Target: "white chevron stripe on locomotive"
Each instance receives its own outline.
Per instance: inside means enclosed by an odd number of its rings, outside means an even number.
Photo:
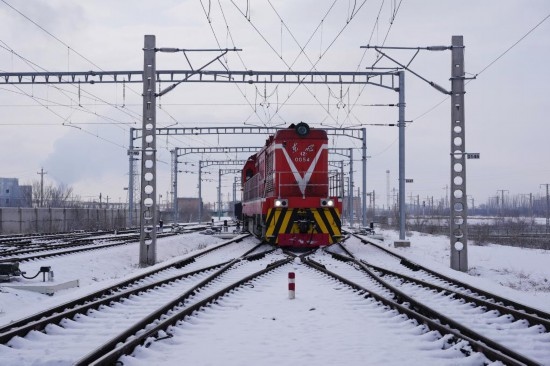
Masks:
[[[312,174],[315,168],[323,150],[328,149],[328,144],[322,144],[317,153],[303,177],[302,177],[288,153],[283,145],[284,144],[274,144],[275,149],[280,149],[282,150],[292,172],[300,189],[302,195],[305,195],[305,190],[308,184]]]

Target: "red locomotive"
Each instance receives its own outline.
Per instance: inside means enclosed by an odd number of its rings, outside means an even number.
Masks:
[[[265,146],[257,153],[251,156],[243,167],[242,176],[243,195],[242,210],[243,228],[270,243],[282,246],[305,247],[328,245],[341,240],[341,225],[340,216],[342,205],[341,198],[328,194],[338,188],[329,186],[329,182],[340,181],[335,179],[329,179],[328,148],[328,139],[326,130],[311,128],[305,123],[301,122],[287,128],[279,130],[267,139]]]

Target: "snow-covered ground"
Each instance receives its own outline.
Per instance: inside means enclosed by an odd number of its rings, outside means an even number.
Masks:
[[[282,271],[274,282],[260,281],[262,285],[228,300],[221,301],[215,309],[208,311],[176,331],[177,337],[152,345],[150,349],[138,351],[135,357],[125,357],[124,364],[143,365],[155,364],[176,365],[185,363],[196,365],[274,365],[286,364],[299,365],[321,364],[340,365],[376,365],[381,363],[395,365],[421,364],[446,365],[481,365],[484,359],[475,355],[464,359],[458,349],[441,350],[442,341],[437,341],[431,332],[421,335],[420,329],[400,317],[390,320],[377,311],[377,307],[366,303],[351,292],[338,290],[342,298],[319,296],[319,286],[323,282],[301,279],[300,272],[306,272],[305,266],[294,264],[297,275],[296,300],[287,299],[286,272]],[[414,261],[510,299],[550,312],[550,251],[517,248],[495,245],[469,246],[469,274],[449,270],[448,238],[412,233],[410,248],[391,248]],[[52,266],[56,282],[79,279],[80,287],[61,291],[52,296],[0,286],[0,325],[104,287],[149,269],[138,267],[138,244],[128,244],[120,247],[24,263],[21,267],[30,274],[37,271],[40,266]],[[196,233],[158,239],[158,262],[173,261],[212,244],[213,237]],[[340,308],[343,300],[352,311],[362,308],[374,321],[368,324],[357,323]],[[0,365],[17,365],[21,364],[6,347],[0,346]],[[398,236],[397,232],[381,231],[385,238],[384,245],[389,247]],[[55,364],[45,357],[42,364]],[[40,282],[40,275],[35,281]]]
[[[394,250],[415,262],[486,290],[550,313],[550,250],[522,248],[490,244],[479,246],[469,244],[468,249],[468,274],[455,271],[450,269],[450,240],[444,236],[436,236],[413,232],[408,238],[411,242],[411,248],[394,248]],[[393,240],[400,238],[398,232],[392,231],[377,230],[377,233],[383,234],[385,238],[385,246],[392,247]]]

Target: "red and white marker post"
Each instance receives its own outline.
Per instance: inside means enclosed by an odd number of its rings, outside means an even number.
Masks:
[[[295,297],[295,273],[293,272],[289,272],[288,275],[288,285],[289,295],[289,299],[294,299]]]

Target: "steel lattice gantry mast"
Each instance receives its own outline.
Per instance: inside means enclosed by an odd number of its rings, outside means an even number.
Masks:
[[[174,220],[178,220],[177,186],[178,184],[178,157],[189,154],[216,153],[229,153],[256,152],[262,147],[188,147],[186,148],[176,148],[171,151],[171,185],[173,188],[172,195],[174,215]],[[203,202],[199,202],[200,205]]]
[[[173,217],[174,224],[177,224],[179,219],[178,214],[178,209],[177,194],[178,196],[177,187],[177,177],[178,169],[177,152],[176,148],[170,151],[171,155],[171,186]]]
[[[243,166],[246,162],[246,160],[234,160],[226,161],[228,160],[218,161],[214,161],[208,160],[204,161],[200,160],[199,163],[199,176],[198,180],[199,200],[199,224],[202,219],[202,168],[210,166],[219,165],[225,166],[226,165],[236,165]],[[218,194],[218,200],[221,200]]]
[[[222,202],[221,187],[222,187],[221,183],[222,179],[222,175],[229,174],[239,174],[243,171],[240,169],[219,169],[218,180],[218,220],[220,220],[221,216],[221,206]]]
[[[345,157],[349,158],[349,169],[348,192],[348,200],[347,204],[348,210],[347,209],[349,224],[351,227],[353,223],[353,178],[352,180],[353,174],[353,148],[329,148],[329,151],[335,154],[341,155]],[[342,187],[344,184],[342,181]],[[342,197],[343,200],[346,197]],[[344,179],[342,175],[342,180]]]

